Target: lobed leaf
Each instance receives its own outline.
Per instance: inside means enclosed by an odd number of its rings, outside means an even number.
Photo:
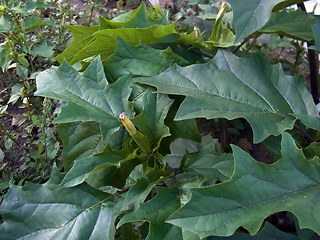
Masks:
[[[142,97],[143,109],[141,113],[136,117],[133,120],[134,125],[143,133],[146,135],[151,142],[154,149],[157,149],[160,145],[161,140],[165,137],[170,136],[170,129],[165,125],[164,121],[168,113],[169,109],[173,102],[167,95],[157,93],[153,94],[150,88],[145,91]]]
[[[142,42],[140,42],[138,46],[133,46],[118,37],[116,40],[116,49],[113,54],[102,62],[105,70],[106,75],[108,80],[114,82],[120,77],[131,73],[133,77],[142,76],[153,76],[159,74],[169,67],[173,64],[176,63],[181,66],[186,66],[190,64],[182,58],[174,53],[169,47],[164,50],[158,50],[150,47]]]
[[[83,73],[79,73],[66,62],[59,67],[54,67],[39,74],[36,79],[37,83],[37,89],[36,94],[39,96],[44,96],[64,101],[68,101],[68,105],[62,108],[60,115],[55,121],[57,123],[64,123],[82,121],[95,121],[99,123],[101,128],[101,132],[105,143],[109,143],[114,148],[126,140],[122,140],[125,136],[123,129],[121,134],[120,126],[121,122],[118,117],[121,112],[126,112],[129,117],[133,117],[133,107],[132,103],[128,101],[131,91],[130,85],[132,80],[130,75],[123,77],[113,84],[108,84],[100,58],[98,56]],[[119,133],[124,137],[119,138]]]
[[[209,237],[208,240],[259,240],[300,240],[302,239],[292,234],[286,233],[279,230],[271,224],[269,222],[265,222],[264,226],[256,235],[252,236],[248,234],[244,233],[236,233],[230,237],[226,238],[227,237]]]
[[[161,93],[181,95],[185,95],[186,99],[182,103],[178,111],[175,120],[204,117],[208,119],[215,118],[222,118],[233,119],[242,117],[248,120],[253,129],[254,135],[254,142],[259,142],[271,135],[277,135],[289,128],[291,130],[296,119],[289,114],[306,114],[312,116],[318,116],[317,110],[313,102],[310,94],[304,86],[302,79],[285,75],[280,65],[270,65],[261,55],[255,55],[250,58],[239,58],[224,50],[219,50],[215,57],[209,63],[189,66],[183,68],[175,65],[171,67],[164,72],[156,76],[148,78],[140,78],[138,82],[157,87],[157,92]]]
[[[256,161],[248,154],[236,146],[232,146],[235,164],[233,177],[229,181],[209,187],[203,188],[192,189],[192,198],[187,204],[173,214],[167,221],[170,223],[196,233],[202,238],[212,235],[219,236],[229,236],[233,234],[238,227],[242,226],[248,230],[252,236],[257,233],[264,219],[271,214],[282,211],[290,211],[298,218],[300,227],[311,229],[318,233],[320,232],[320,222],[318,217],[320,209],[318,198],[320,193],[320,168],[318,159],[308,160],[304,156],[302,151],[297,148],[293,139],[289,134],[285,133],[282,136],[281,149],[282,147],[282,159],[271,165],[267,165]]]
[[[167,14],[165,14],[159,19],[154,20],[156,19],[151,18],[147,11],[147,10],[146,6],[144,2],[141,2],[141,4],[138,8],[131,11],[127,13],[121,14],[120,16],[116,17],[111,20],[106,19],[100,16],[100,29],[113,29],[122,27],[133,28],[144,28],[149,27],[155,25],[168,25],[169,23]]]
[[[102,142],[102,137],[100,133],[100,129],[98,125],[94,122],[85,122],[79,123],[77,122],[75,123],[60,124],[55,128],[58,132],[62,139],[63,145],[64,147],[61,156],[62,157],[65,170],[67,171],[71,168],[72,164],[75,159],[89,156],[103,151],[104,145]]]
[[[109,185],[121,188],[123,187],[132,169],[131,164],[135,167],[138,163],[135,158],[136,157],[134,153],[130,153],[132,152],[129,146],[119,151],[113,151],[108,147],[101,153],[85,157],[79,158],[75,160],[71,169],[67,172],[65,176],[61,182],[60,187],[63,188],[76,186],[82,183],[87,180],[94,175],[96,176],[95,172],[98,168],[104,170],[105,178],[108,178],[108,182],[99,184],[104,186]],[[96,180],[92,185],[96,185],[98,180]]]
[[[280,35],[304,41],[310,41],[314,38],[312,30],[312,26],[314,23],[314,19],[310,16],[300,9],[294,11],[288,11],[290,12],[285,11],[277,12],[272,13],[270,18],[266,24],[258,31],[261,33],[276,33]]]
[[[135,211],[124,216],[117,225],[117,228],[124,224],[129,222],[142,221],[146,221],[150,222],[149,234],[145,240],[163,240],[166,235],[170,230],[173,226],[165,222],[166,218],[174,211],[179,208],[179,192],[177,188],[162,188],[158,187],[156,197],[149,201],[144,203],[141,203],[139,208]]]
[[[114,239],[115,231],[114,223],[116,218],[120,213],[119,208],[123,199],[114,197],[110,195],[92,188],[85,184],[73,188],[63,189],[57,189],[64,176],[54,167],[49,181],[43,185],[27,183],[24,187],[14,186],[11,187],[0,208],[0,213],[3,217],[5,221],[0,227],[0,239],[12,240],[19,239],[77,239],[81,240],[94,239]]]
[[[241,41],[245,38],[261,28],[269,19],[273,8],[277,4],[282,2],[285,0],[241,0],[243,1],[235,0],[228,0],[233,10],[233,22],[235,26],[236,30],[235,43],[237,43]]]

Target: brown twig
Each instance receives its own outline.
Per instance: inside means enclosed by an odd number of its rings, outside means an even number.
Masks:
[[[306,140],[308,140],[309,143],[315,142],[315,140],[307,133],[305,129],[302,128],[296,124],[293,126],[303,135]]]
[[[249,46],[246,50],[246,52],[249,52],[250,50],[253,46],[256,41],[256,40],[258,37],[259,36],[255,36],[251,42]]]
[[[241,44],[236,47],[232,52],[232,53],[236,53],[248,40],[253,36],[249,36],[245,38],[241,43]]]

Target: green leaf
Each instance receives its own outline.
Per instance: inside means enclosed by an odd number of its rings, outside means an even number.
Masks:
[[[270,17],[273,7],[277,4],[285,0],[241,0],[243,1],[235,0],[228,0],[228,2],[232,6],[233,12],[233,22],[235,25],[236,31],[235,44],[241,41],[245,38],[261,28],[268,20]]]
[[[291,6],[297,4],[302,3],[307,0],[285,0],[278,4],[273,8],[273,12],[275,12],[280,11],[280,10]]]
[[[208,119],[215,118],[227,118],[229,120],[242,117],[248,120],[253,129],[255,143],[262,141],[267,137],[271,135],[277,135],[288,129],[292,129],[295,121],[295,118],[289,114],[305,114],[316,117],[318,113],[310,94],[305,87],[302,78],[289,76],[285,75],[280,65],[270,65],[265,58],[260,55],[255,55],[250,58],[239,58],[229,52],[223,50],[219,50],[215,57],[208,63],[189,66],[184,68],[174,65],[159,75],[148,78],[140,78],[138,82],[150,85],[157,87],[157,91],[161,93],[181,95],[187,96],[180,106],[175,119],[180,120],[204,117]]]
[[[39,45],[35,46],[31,52],[31,55],[36,56],[40,56],[48,58],[52,58],[53,56],[53,50],[54,46],[49,46],[45,40],[41,45]]]
[[[49,4],[45,4],[47,3],[40,1],[34,2],[28,1],[30,2],[26,2],[26,6],[25,7],[27,11],[32,11],[39,8],[41,9],[45,9],[52,8],[54,7]]]
[[[141,113],[136,117],[132,120],[134,124],[140,131],[146,135],[151,142],[154,149],[157,149],[160,145],[161,140],[166,136],[170,136],[170,129],[163,123],[166,117],[170,107],[174,101],[166,95],[162,94],[154,94],[150,88],[145,91],[143,95],[143,109]]]
[[[24,187],[14,186],[11,187],[0,208],[0,213],[3,217],[5,221],[0,227],[0,238],[8,240],[21,239],[77,239],[81,240],[94,239],[114,239],[115,231],[114,223],[116,218],[120,213],[122,199],[118,197],[113,197],[110,195],[92,188],[84,183],[77,187],[59,190],[58,187],[63,177],[54,166],[50,180],[46,184],[40,185],[38,184],[26,183]]]
[[[272,13],[270,18],[266,24],[258,31],[261,33],[276,33],[280,35],[289,37],[295,39],[306,41],[311,41],[313,38],[312,25],[315,23],[314,18],[308,15],[300,9],[294,11],[288,11],[290,12],[285,11],[277,12]]]
[[[12,30],[13,26],[11,22],[8,20],[10,20],[10,16],[8,15],[2,15],[0,18],[0,32],[7,32],[8,30]]]
[[[187,204],[172,215],[166,222],[176,225],[196,233],[202,238],[210,235],[221,236],[229,236],[233,234],[238,227],[242,226],[248,230],[252,236],[257,233],[263,222],[264,218],[274,213],[282,211],[288,211],[296,215],[299,221],[300,228],[308,228],[320,233],[320,222],[318,217],[320,213],[320,207],[318,199],[320,192],[320,168],[318,159],[308,160],[304,156],[302,151],[297,148],[293,139],[289,134],[284,133],[282,137],[281,148],[282,146],[282,159],[271,165],[267,165],[256,161],[248,154],[237,146],[232,146],[235,164],[235,169],[232,177],[229,181],[218,184],[211,187],[192,189],[192,199]]]
[[[292,234],[286,233],[279,230],[267,221],[264,226],[256,235],[252,236],[248,234],[242,233],[236,233],[230,237],[209,237],[208,240],[272,240],[302,240],[296,236]]]
[[[312,27],[314,38],[315,44],[309,47],[309,49],[315,50],[319,52],[320,52],[320,16],[316,15],[314,17],[316,20],[316,22]]]
[[[165,160],[170,164],[168,165],[172,168],[180,168],[181,162],[186,152],[191,153],[200,151],[203,142],[209,142],[213,140],[210,136],[204,136],[202,140],[202,144],[196,141],[188,139],[180,138],[175,139],[170,145],[170,149],[171,153],[166,155],[165,156]]]
[[[84,48],[88,43],[94,39],[94,38],[93,34],[99,30],[99,26],[85,27],[87,26],[67,26],[67,29],[72,33],[73,37],[73,39],[70,45],[59,55],[55,58],[61,65],[64,59],[65,59],[69,62],[70,62],[80,49]]]
[[[165,124],[170,128],[170,132],[171,136],[164,139],[164,144],[161,144],[160,148],[164,153],[168,153],[170,144],[176,139],[179,138],[183,138],[193,140],[199,142],[201,141],[201,136],[197,125],[195,119],[189,119],[177,121],[174,121],[175,116],[178,110],[181,103],[184,99],[185,98],[181,96],[178,96],[174,97],[175,100],[171,107],[165,120]]]
[[[235,36],[231,30],[227,28],[228,24],[223,22],[223,15],[215,21],[213,29],[211,35],[208,39],[208,41],[203,42],[208,45],[212,47],[210,48],[218,47],[222,47],[226,48],[234,45],[235,37]]]
[[[26,17],[24,20],[24,25],[25,31],[29,32],[30,31],[37,31],[33,28],[36,28],[42,26],[52,25],[55,23],[51,20],[41,20],[41,18],[39,17]]]
[[[211,180],[212,179],[222,181],[222,182],[227,180],[231,177],[233,170],[233,159],[232,154],[222,154],[217,152],[215,148],[218,142],[215,138],[213,141],[206,145],[201,148],[198,152],[192,153],[188,153],[184,155],[181,165],[181,168],[187,173],[193,173],[197,174],[199,178],[203,181]]]
[[[67,106],[63,107],[59,117],[54,121],[57,123],[64,123],[80,121],[95,121],[100,123],[102,135],[105,143],[110,143],[112,148],[120,143],[117,141],[122,141],[118,135],[115,139],[116,143],[113,142],[113,135],[118,134],[120,130],[121,122],[118,117],[121,112],[126,112],[129,118],[133,116],[133,108],[132,103],[128,101],[131,91],[130,84],[132,79],[130,75],[123,77],[113,84],[108,84],[106,79],[101,61],[98,56],[83,73],[79,73],[66,62],[58,68],[54,67],[39,74],[36,79],[37,83],[37,90],[36,94],[39,96],[44,96],[60,100],[69,102]]]
[[[156,50],[141,42],[137,46],[133,46],[127,43],[123,40],[117,37],[116,42],[116,49],[114,53],[107,59],[103,60],[103,64],[106,74],[107,80],[114,82],[120,77],[130,73],[135,77],[138,76],[153,76],[161,73],[175,62],[181,66],[186,66],[190,64],[187,61],[177,55],[169,48],[162,50]]]
[[[66,175],[62,181],[60,187],[64,188],[76,186],[88,180],[89,184],[96,187],[96,185],[103,186],[111,185],[119,188],[123,187],[127,179],[133,168],[140,162],[135,160],[136,154],[128,147],[120,151],[113,151],[108,147],[101,153],[97,154],[86,157],[76,159],[73,164],[72,168],[68,171]],[[104,175],[99,177],[107,180],[103,182],[99,182],[99,179],[92,180],[93,177],[97,178],[98,177],[96,173],[99,169],[100,172],[102,168]],[[133,152],[133,154],[129,153]]]
[[[8,42],[6,42],[0,45],[0,66],[3,72],[6,72],[11,62],[9,59],[10,59],[9,55],[10,57],[11,50],[10,46]]]
[[[156,197],[149,201],[141,204],[139,208],[135,211],[124,216],[117,225],[117,228],[124,224],[129,222],[142,221],[146,221],[150,222],[150,226],[149,233],[146,240],[163,240],[168,231],[173,227],[169,224],[165,223],[165,221],[170,214],[174,211],[178,209],[180,205],[179,200],[179,192],[177,188],[162,188],[158,187]]]
[[[311,116],[304,114],[294,114],[294,116],[298,118],[304,125],[310,128],[320,131],[320,117],[318,116]]]
[[[129,12],[125,15],[118,18],[117,17],[111,20],[108,20],[104,18],[100,17],[100,29],[113,29],[122,27],[133,28],[144,28],[149,27],[155,25],[168,25],[169,23],[167,14],[164,14],[161,19],[156,20],[152,19],[148,14],[146,6],[144,2],[142,2],[140,6],[136,9]]]
[[[156,167],[146,174],[141,178],[137,179],[136,183],[132,186],[130,188],[125,198],[123,206],[127,207],[131,207],[131,205],[135,205],[132,207],[136,207],[136,205],[142,203],[156,184],[161,182],[166,178],[165,176],[167,172],[159,169]]]
[[[70,64],[74,64],[81,60],[91,57],[94,57],[101,54],[101,59],[103,60],[111,56],[116,48],[116,38],[121,38],[127,42],[133,45],[137,44],[141,41],[148,44],[155,43],[162,41],[172,41],[177,38],[177,34],[174,27],[174,24],[163,26],[156,25],[146,28],[129,28],[107,29],[102,30],[95,32],[85,46],[81,45],[72,47],[72,52],[68,51],[67,53],[68,47],[64,52],[58,56],[57,60],[65,57]],[[173,35],[173,39],[165,39],[165,37],[169,37]]]
[[[102,142],[102,137],[100,133],[100,129],[98,125],[94,122],[85,122],[79,123],[75,123],[59,124],[56,129],[61,137],[64,147],[61,156],[63,160],[64,167],[66,171],[69,171],[71,167],[74,160],[80,158],[87,157],[94,154],[102,152],[105,146]]]
[[[318,156],[320,160],[320,143],[318,142],[314,142],[312,143],[307,147],[303,149],[304,153],[304,155],[305,155],[307,159],[312,159],[315,157],[313,156]]]

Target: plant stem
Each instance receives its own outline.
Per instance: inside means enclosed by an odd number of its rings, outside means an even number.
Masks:
[[[93,2],[93,4],[91,8],[90,16],[89,21],[89,26],[91,26],[93,15],[94,10],[95,6],[95,2]]]
[[[236,47],[232,52],[232,53],[236,53],[247,41],[252,37],[250,36],[246,37],[241,43],[241,44]]]
[[[302,128],[296,124],[294,126],[297,130],[301,132],[301,133],[304,137],[307,141],[308,140],[309,143],[315,142],[315,140],[305,131],[306,130]]]
[[[259,36],[255,36],[252,40],[249,46],[246,50],[246,52],[249,52],[250,50],[253,46],[256,41],[256,40],[258,37]]]
[[[27,152],[29,153],[29,150],[23,146],[8,132],[5,127],[1,122],[0,124],[0,128],[1,132],[2,132],[10,139],[20,148],[21,148]]]
[[[226,119],[220,118],[219,119],[220,136],[220,144],[221,152],[224,152],[225,148],[227,144],[226,131]]]
[[[311,93],[315,104],[318,104],[319,102],[319,96],[318,77],[318,53],[315,52],[315,51],[308,48],[309,67],[310,71],[310,75]],[[306,9],[304,3],[297,4],[297,6],[305,12],[306,12]],[[308,47],[313,44],[311,42],[307,42]]]

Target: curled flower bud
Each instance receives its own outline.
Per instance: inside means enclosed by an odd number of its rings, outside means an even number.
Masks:
[[[129,133],[131,135],[135,134],[137,131],[135,127],[132,122],[128,119],[125,113],[126,112],[124,112],[120,114],[119,117],[122,123],[126,129]]]

